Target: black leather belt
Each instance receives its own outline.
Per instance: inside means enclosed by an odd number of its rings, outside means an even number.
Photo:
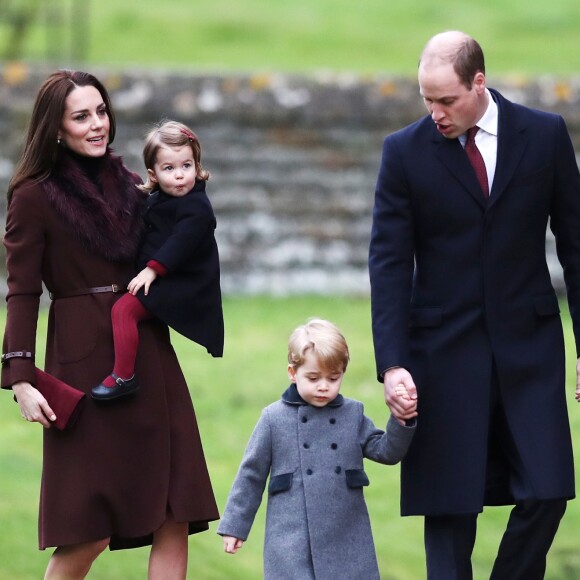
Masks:
[[[55,300],[59,299],[99,293],[122,293],[126,292],[126,287],[119,284],[112,284],[112,285],[87,288],[55,293],[49,292],[49,296],[51,300]]]

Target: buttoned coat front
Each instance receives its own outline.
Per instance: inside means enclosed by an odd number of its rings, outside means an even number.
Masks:
[[[264,575],[266,579],[334,580],[341,578],[370,580],[379,578],[379,574],[368,513],[362,490],[369,482],[363,468],[363,458],[386,464],[396,464],[405,453],[414,433],[414,427],[404,427],[392,418],[388,421],[386,434],[364,415],[363,403],[340,396],[327,406],[319,408],[307,404],[298,395],[295,385],[291,385],[280,400],[265,408],[249,442],[218,528],[218,534],[246,539],[259,506],[268,476],[269,480],[264,553]]]

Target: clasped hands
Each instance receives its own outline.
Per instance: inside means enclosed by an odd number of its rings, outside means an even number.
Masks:
[[[404,425],[406,420],[411,419],[417,416],[417,392],[415,384],[410,373],[404,368],[400,367],[396,367],[386,371],[383,376],[385,401],[394,417],[398,420],[400,424]]]
[[[383,376],[385,401],[394,417],[403,425],[405,420],[417,416],[417,393],[415,385],[411,375],[406,369],[399,367],[395,367],[385,372]],[[576,374],[577,378],[576,382],[575,397],[576,401],[580,402],[580,358],[578,358],[576,368]]]

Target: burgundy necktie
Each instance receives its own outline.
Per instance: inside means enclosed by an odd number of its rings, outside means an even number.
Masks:
[[[484,195],[485,199],[489,199],[489,188],[486,167],[482,156],[475,142],[475,136],[480,127],[474,126],[467,131],[467,138],[465,146],[465,151],[477,177]]]

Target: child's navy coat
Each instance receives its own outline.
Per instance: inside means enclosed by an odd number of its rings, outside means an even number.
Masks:
[[[152,193],[148,199],[144,217],[146,230],[137,262],[138,270],[144,268],[148,260],[154,259],[165,266],[168,275],[156,279],[146,297],[141,289],[137,296],[149,312],[188,338],[207,348],[212,355],[218,357],[223,355],[224,327],[221,298],[219,254],[214,234],[216,221],[212,207],[205,191],[205,181],[198,180],[192,190],[183,197],[170,196],[158,190]]]
[[[372,580],[380,579],[368,514],[362,489],[370,482],[363,469],[363,457],[385,464],[396,464],[405,454],[414,434],[414,427],[404,427],[391,417],[386,433],[375,427],[372,421],[364,415],[363,403],[340,396],[323,408],[312,407],[301,398],[294,383],[284,393],[281,400],[264,409],[251,437],[218,528],[218,534],[246,539],[261,501],[266,482],[269,474],[268,498],[264,555],[264,575],[266,579],[335,580],[340,578]]]

